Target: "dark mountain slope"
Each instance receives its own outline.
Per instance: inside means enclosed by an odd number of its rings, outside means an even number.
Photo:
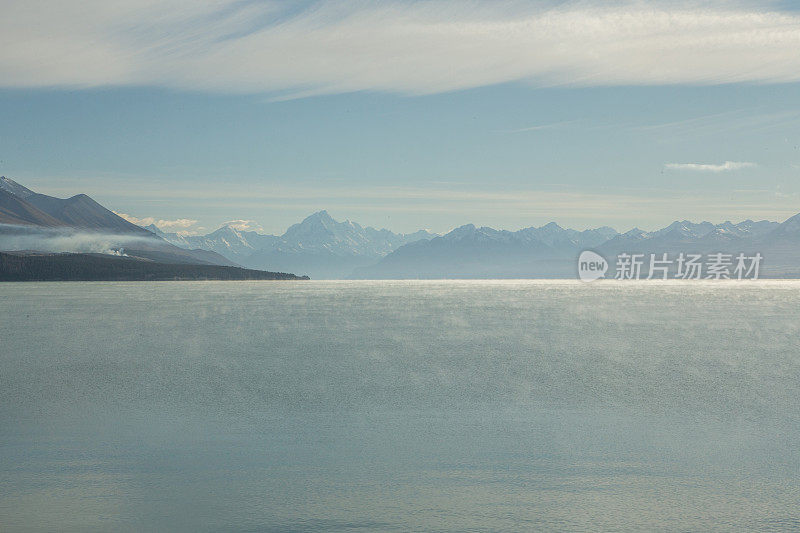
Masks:
[[[45,213],[69,226],[81,229],[111,233],[149,235],[148,231],[120,217],[104,207],[85,194],[79,194],[67,199],[62,199],[40,194],[33,194],[27,197],[26,201]]]
[[[4,224],[23,225],[32,225],[48,227],[53,227],[64,226],[63,222],[58,220],[34,206],[20,197],[13,194],[4,189],[0,189],[0,223]]]
[[[180,264],[164,264],[134,258],[97,254],[77,254],[73,253],[47,254],[32,252],[0,253],[0,281],[148,281],[171,280],[290,280],[307,279],[288,274],[245,269],[241,268],[215,265]]]

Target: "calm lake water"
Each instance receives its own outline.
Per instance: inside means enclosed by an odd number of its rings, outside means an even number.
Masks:
[[[216,282],[0,284],[0,531],[487,531],[683,531],[800,530],[800,282],[598,282],[410,282]]]

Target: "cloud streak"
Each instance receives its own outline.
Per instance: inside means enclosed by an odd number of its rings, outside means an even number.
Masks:
[[[501,133],[521,133],[537,131],[546,130],[567,126],[578,122],[573,120],[574,121],[563,121],[554,123],[533,125],[531,126],[508,130],[502,130]]]
[[[240,231],[263,231],[263,227],[254,221],[250,220],[237,219],[239,220],[234,220],[226,221],[222,226],[227,226]]]
[[[720,173],[721,172],[732,171],[756,167],[757,165],[752,162],[742,162],[726,161],[721,164],[678,163],[669,163],[665,165],[665,168],[673,170]]]
[[[800,81],[800,13],[776,10],[774,3],[686,2],[572,2],[552,4],[478,0],[344,2],[340,0],[319,0],[299,9],[296,4],[274,1],[211,0],[205,3],[186,0],[93,0],[55,3],[43,0],[10,0],[4,3],[0,20],[0,87],[89,87],[145,85],[193,90],[268,94],[280,98],[369,90],[406,94],[428,94],[517,81],[539,86],[560,85],[580,86],[669,84],[774,83]]]
[[[176,230],[185,230],[197,224],[197,220],[184,218],[172,220],[157,219],[153,217],[147,217],[139,218],[130,214],[117,212],[115,210],[115,214],[131,223],[144,227],[153,224],[160,229],[165,231]]]

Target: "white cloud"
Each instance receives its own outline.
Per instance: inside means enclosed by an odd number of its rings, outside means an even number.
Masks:
[[[677,163],[669,163],[665,165],[665,168],[673,170],[680,170],[704,172],[712,172],[716,173],[728,171],[733,171],[748,168],[752,168],[757,166],[756,163],[750,162],[741,162],[725,161],[724,163],[720,164]]]
[[[147,226],[155,223],[155,218],[151,217],[139,218],[129,214],[114,211],[115,214],[131,223],[141,226]]]
[[[800,80],[800,12],[778,10],[774,1],[738,2],[662,1],[534,3],[483,0],[395,1],[356,2],[340,0],[320,0],[305,9],[277,0],[254,3],[237,0],[133,0],[62,2],[39,0],[5,0],[0,21],[0,87],[77,87],[146,85],[195,90],[266,93],[279,97],[372,90],[412,94],[432,93],[523,80],[535,85],[706,84],[737,82],[777,83]]]
[[[125,220],[140,226],[148,226],[152,224],[165,231],[184,230],[197,224],[198,220],[188,219],[181,219],[171,220],[157,219],[153,217],[149,217],[139,218],[129,214],[117,212],[113,212]]]
[[[198,220],[189,219],[185,219],[167,220],[159,220],[155,222],[156,226],[163,230],[178,230],[176,229],[184,230],[188,228],[197,224]]]
[[[254,221],[250,220],[244,220],[240,219],[238,220],[233,220],[225,222],[222,226],[228,226],[241,231],[263,231],[263,227]]]

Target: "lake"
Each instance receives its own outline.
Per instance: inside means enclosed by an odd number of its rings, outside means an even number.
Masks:
[[[800,529],[800,281],[698,282],[446,281],[310,282],[0,283],[0,528],[4,531],[512,531],[685,530],[720,531]]]

